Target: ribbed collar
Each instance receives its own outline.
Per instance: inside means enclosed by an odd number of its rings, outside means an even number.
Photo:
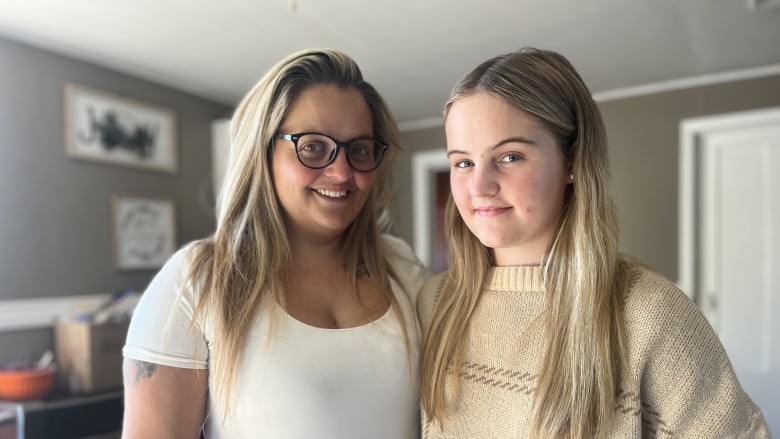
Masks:
[[[497,291],[509,291],[540,292],[544,291],[543,276],[543,271],[541,266],[499,266],[492,267],[488,273],[487,289]]]

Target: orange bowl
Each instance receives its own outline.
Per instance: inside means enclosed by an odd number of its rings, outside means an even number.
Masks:
[[[51,390],[54,383],[56,368],[50,367],[51,368],[35,369],[7,370],[0,370],[0,399],[19,402],[40,399],[46,396]]]

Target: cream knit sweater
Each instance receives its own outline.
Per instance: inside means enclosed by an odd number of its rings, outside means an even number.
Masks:
[[[624,308],[628,357],[615,407],[615,415],[608,429],[610,438],[770,438],[763,415],[741,388],[716,334],[693,302],[666,279],[644,268],[635,268]],[[462,392],[450,418],[441,429],[423,414],[423,439],[527,438],[532,404],[544,342],[538,319],[545,303],[540,267],[495,267],[492,271],[470,324],[464,364],[461,372]],[[441,274],[429,280],[421,291],[419,309],[423,328],[427,327],[441,280]],[[453,389],[447,385],[446,394],[449,399]]]

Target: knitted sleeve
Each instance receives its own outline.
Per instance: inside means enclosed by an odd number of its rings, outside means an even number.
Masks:
[[[438,297],[441,293],[442,287],[447,275],[446,271],[429,278],[422,287],[417,299],[417,306],[418,316],[423,332],[425,333],[431,318],[434,306]]]
[[[770,437],[766,423],[759,409],[741,387],[718,336],[695,304],[673,284],[659,275],[643,269],[638,269],[625,304],[625,318],[628,354],[632,377],[638,388],[643,435],[662,438],[706,438],[735,437],[766,438]]]

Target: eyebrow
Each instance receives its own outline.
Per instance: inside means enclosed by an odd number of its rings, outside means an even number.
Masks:
[[[490,148],[494,150],[508,143],[521,143],[526,144],[532,146],[536,146],[537,142],[525,137],[520,136],[516,136],[502,140]],[[449,158],[452,154],[467,154],[467,152],[460,150],[449,150],[445,155]]]

